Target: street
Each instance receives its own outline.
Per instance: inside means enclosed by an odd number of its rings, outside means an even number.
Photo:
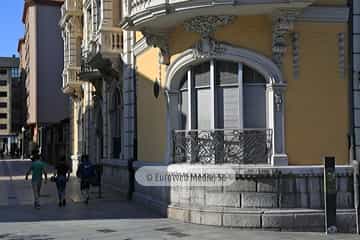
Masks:
[[[86,205],[80,200],[78,181],[73,177],[68,185],[68,205],[64,208],[59,208],[57,204],[55,184],[51,182],[44,185],[41,195],[41,209],[37,210],[33,208],[31,185],[30,181],[25,181],[24,175],[31,162],[26,160],[0,160],[0,239],[7,240],[18,240],[87,239],[120,239],[124,240],[153,239],[257,239],[297,239],[301,240],[324,239],[360,239],[358,235],[340,234],[327,236],[321,233],[294,233],[254,231],[206,226],[182,223],[161,217],[155,213],[126,200],[110,188],[105,186],[103,199],[98,199],[97,189],[92,190],[90,204]]]

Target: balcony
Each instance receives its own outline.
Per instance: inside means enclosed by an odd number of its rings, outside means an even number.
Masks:
[[[111,57],[113,55],[119,55],[121,54],[123,45],[122,40],[122,30],[119,28],[114,27],[112,28],[106,28],[104,27],[99,30],[95,36],[95,41],[98,46],[98,49],[94,49],[100,51],[103,55],[107,55]]]
[[[65,0],[65,1],[61,8],[61,16],[60,25],[63,26],[70,16],[81,16],[82,14],[82,0]]]
[[[79,79],[83,81],[87,81],[91,82],[101,78],[101,74],[99,70],[93,67],[89,64],[88,57],[87,58],[86,55],[82,57],[81,62],[81,66],[79,74]]]
[[[118,78],[119,74],[120,66],[120,54],[121,54],[123,45],[122,40],[122,29],[114,27],[112,28],[108,28],[102,27],[97,33],[92,36],[91,40],[85,43],[82,50],[82,60],[80,77],[87,81],[91,81],[95,79],[105,77]]]
[[[227,0],[197,1],[189,0],[130,0],[126,2],[123,23],[124,30],[134,30],[139,31],[145,29],[150,29],[162,32],[187,20],[198,16],[207,15],[229,15],[233,16],[248,15],[255,15],[270,14],[276,10],[284,8],[299,9],[305,8],[314,2],[314,0],[241,0],[239,1]]]
[[[214,130],[175,130],[173,136],[173,147],[174,145],[173,155],[175,163],[186,163],[219,164],[229,163],[230,164],[268,164],[272,151],[272,130],[266,129],[216,129]]]
[[[78,95],[81,91],[81,85],[82,83],[79,78],[80,67],[68,67],[64,69],[63,76],[63,91],[65,94],[74,95]]]

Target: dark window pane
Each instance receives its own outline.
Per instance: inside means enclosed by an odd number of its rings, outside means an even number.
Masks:
[[[209,86],[210,84],[210,63],[208,62],[204,62],[206,63],[203,63],[194,67],[193,70],[193,74],[195,82],[195,87],[200,87]]]
[[[231,62],[227,61],[216,61],[216,78],[215,80],[217,85],[236,84],[238,84],[238,63]]]
[[[244,128],[266,128],[266,89],[265,85],[255,84],[257,85],[251,84],[244,84],[243,92],[244,100]]]
[[[0,130],[4,130],[7,129],[7,124],[0,124]]]
[[[181,82],[180,86],[180,90],[186,90],[188,87],[188,82],[187,73],[186,73]]]
[[[5,69],[0,69],[0,75],[6,75],[7,74],[7,70]]]
[[[180,102],[181,106],[180,105],[181,112],[180,110],[181,118],[181,128],[184,129],[188,129],[189,125],[188,127],[188,91],[181,91],[181,98]]]
[[[266,82],[265,78],[260,74],[254,70],[249,67],[245,65],[243,67],[243,82],[246,83],[261,83],[265,84]]]
[[[7,117],[7,113],[0,113],[0,119],[6,119]]]
[[[7,92],[0,92],[0,97],[7,97]]]
[[[7,103],[5,102],[0,102],[0,108],[7,108]]]
[[[7,85],[7,81],[5,80],[0,80],[0,86],[6,86]]]

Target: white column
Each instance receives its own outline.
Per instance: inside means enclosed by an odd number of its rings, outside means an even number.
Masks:
[[[238,75],[239,93],[239,128],[242,129],[244,128],[244,112],[243,107],[244,109],[243,90],[243,64],[239,63],[238,66]]]
[[[285,110],[284,106],[285,102],[284,95],[285,85],[280,85],[267,84],[267,121],[268,129],[272,129],[272,148],[271,165],[276,166],[281,166],[288,165],[288,157],[286,153],[285,146],[285,123],[284,114]]]
[[[215,129],[216,127],[216,98],[215,100],[216,92],[215,73],[215,62],[216,61],[212,60],[210,62],[210,117],[211,115],[210,124],[210,129]],[[199,108],[198,111],[201,111]]]

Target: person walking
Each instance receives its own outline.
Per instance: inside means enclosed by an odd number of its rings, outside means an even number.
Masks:
[[[41,189],[42,183],[42,175],[44,175],[45,179],[45,185],[47,182],[47,174],[45,170],[46,165],[45,163],[41,161],[39,154],[37,150],[35,150],[30,157],[32,161],[32,163],[28,171],[27,171],[25,179],[28,180],[28,176],[31,172],[32,174],[32,187],[34,199],[34,207],[38,209],[40,208],[40,201],[39,203]]]
[[[87,205],[89,203],[90,195],[90,184],[91,178],[95,176],[94,168],[89,159],[88,155],[82,155],[81,160],[77,170],[77,175],[80,179],[80,189],[82,197],[86,200],[84,201]]]
[[[64,157],[62,157],[59,162],[56,166],[56,173],[54,177],[55,177],[56,187],[57,187],[59,203],[58,202],[59,207],[65,206],[66,204],[66,184],[70,177],[70,169],[68,165],[66,163],[66,158]]]

